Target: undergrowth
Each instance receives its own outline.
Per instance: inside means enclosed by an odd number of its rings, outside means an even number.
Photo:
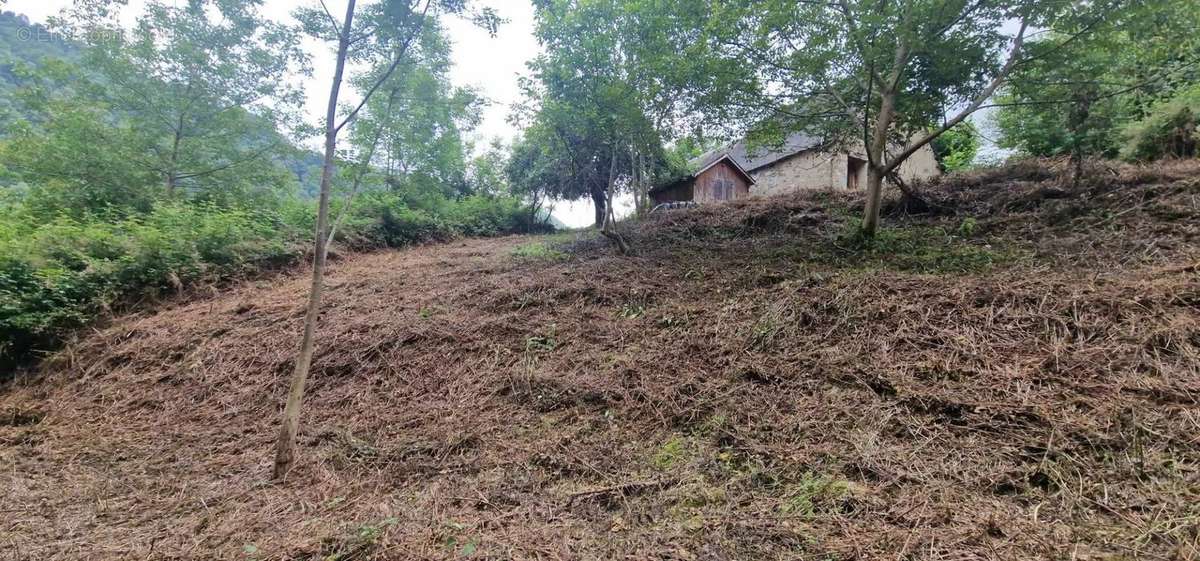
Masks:
[[[540,261],[559,261],[564,260],[568,257],[566,253],[554,247],[548,242],[539,241],[520,245],[511,250],[511,255],[516,258],[527,260]]]
[[[833,264],[844,266],[889,269],[935,274],[971,273],[988,269],[1010,258],[1010,253],[995,249],[992,243],[981,243],[973,238],[976,226],[974,219],[966,219],[954,231],[941,226],[917,225],[903,225],[881,229],[872,237],[866,236],[855,220],[848,221],[832,242],[833,250],[824,256]]]
[[[311,202],[285,199],[263,208],[224,205],[205,201],[162,201],[143,212],[113,209],[43,217],[20,199],[0,204],[0,340],[0,373],[54,347],[74,330],[112,312],[206,285],[210,285],[301,262],[312,243],[315,211]],[[539,226],[528,222],[528,211],[514,198],[475,196],[443,201],[428,208],[415,208],[391,193],[364,193],[337,232],[337,241],[342,247],[357,250],[402,246],[465,236],[490,236],[536,230]],[[564,254],[541,245],[529,249],[529,255],[545,259],[560,259]]]

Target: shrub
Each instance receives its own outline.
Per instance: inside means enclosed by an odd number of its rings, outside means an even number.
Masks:
[[[980,134],[974,125],[968,121],[963,121],[934,139],[932,146],[939,168],[944,172],[959,171],[969,169],[974,162],[980,146]]]
[[[122,213],[113,211],[61,214],[48,220],[17,200],[0,200],[0,305],[0,371],[37,352],[51,348],[72,330],[87,324],[103,312],[146,297],[155,298],[198,284],[211,283],[298,261],[311,241],[315,226],[315,203],[282,197],[264,209],[225,206],[211,201],[158,202],[145,213]],[[487,236],[529,231],[528,209],[514,198],[475,196],[457,200],[441,198],[431,209],[410,208],[399,195],[385,190],[363,193],[337,233],[339,241],[358,249],[393,247],[450,239],[460,236]]]
[[[1150,161],[1165,158],[1197,157],[1200,144],[1200,84],[1180,91],[1175,96],[1151,107],[1146,116],[1127,125],[1124,130],[1125,143],[1120,153],[1124,159],[1136,161]]]
[[[70,330],[86,324],[100,312],[144,296],[156,297],[192,284],[217,281],[267,266],[293,261],[302,254],[295,243],[298,234],[285,226],[279,216],[268,212],[224,208],[206,204],[162,203],[149,212],[109,221],[93,217],[78,218],[64,215],[42,224],[24,214],[9,215],[0,230],[0,354],[0,365],[8,366],[34,351],[49,348]]]

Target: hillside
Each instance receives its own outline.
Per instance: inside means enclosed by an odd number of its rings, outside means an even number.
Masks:
[[[43,26],[29,21],[27,17],[8,11],[0,11],[0,123],[5,122],[21,112],[13,107],[13,92],[24,84],[17,67],[36,68],[44,58],[72,59],[78,55],[77,48]]]
[[[823,193],[671,211],[627,227],[639,255],[618,258],[601,239],[508,237],[353,256],[334,262],[301,434],[299,463],[285,484],[268,484],[270,450],[302,320],[307,274],[249,283],[156,312],[128,316],[70,346],[47,362],[40,377],[25,377],[0,393],[1,558],[8,559],[808,559],[1198,559],[1200,546],[1200,164],[1187,162],[1144,168],[1100,169],[1074,189],[1053,164],[1030,163],[954,177],[925,188],[936,213],[888,218],[886,234],[870,245],[849,234],[862,202],[854,196]]]

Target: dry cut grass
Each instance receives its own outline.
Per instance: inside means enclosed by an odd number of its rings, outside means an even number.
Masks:
[[[37,378],[23,378],[0,394],[0,558],[13,559],[1175,559],[1200,559],[1200,165],[1184,163],[1153,168],[1098,169],[1076,188],[1045,162],[962,176],[924,187],[937,213],[888,218],[889,233],[874,242],[857,239],[849,226],[862,202],[851,195],[817,194],[669,212],[627,227],[640,254],[626,259],[589,237],[564,245],[528,238],[481,240],[355,257],[335,264],[301,436],[299,464],[284,484],[267,483],[272,439],[303,315],[304,274],[241,286],[215,297],[125,318],[62,351]]]

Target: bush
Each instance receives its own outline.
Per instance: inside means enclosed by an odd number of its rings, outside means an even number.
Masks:
[[[932,145],[936,160],[941,171],[946,172],[959,171],[969,169],[974,162],[980,145],[980,133],[970,121],[963,121],[948,130],[933,140]]]
[[[1197,157],[1200,141],[1200,84],[1180,91],[1170,99],[1152,106],[1145,117],[1131,123],[1124,128],[1125,144],[1120,153],[1124,159],[1136,161],[1149,161],[1166,158]]]
[[[72,329],[86,324],[100,312],[142,297],[156,297],[197,283],[214,282],[268,266],[291,262],[301,255],[299,233],[289,230],[277,214],[199,204],[170,203],[157,205],[148,213],[110,222],[94,218],[59,217],[42,225],[18,214],[0,232],[0,328],[0,364],[10,364],[31,352],[47,348]]]
[[[7,370],[21,359],[50,348],[72,330],[85,325],[104,312],[147,297],[153,299],[199,284],[213,283],[298,261],[304,255],[315,229],[315,203],[283,198],[271,210],[228,207],[211,202],[159,202],[144,214],[88,213],[81,216],[64,214],[46,221],[17,201],[0,201],[0,240],[0,370]],[[529,231],[529,210],[515,198],[475,196],[457,200],[442,199],[434,210],[410,208],[394,193],[384,191],[363,193],[337,233],[338,240],[355,249],[397,247],[464,236],[489,236]]]

